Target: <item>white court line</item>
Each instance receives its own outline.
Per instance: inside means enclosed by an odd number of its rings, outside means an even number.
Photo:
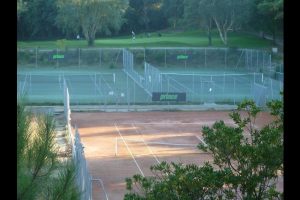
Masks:
[[[196,135],[197,139],[198,138],[206,147],[207,145],[200,137]]]
[[[96,181],[100,182],[100,183],[105,194],[106,200],[109,200],[108,196],[104,187],[103,181],[99,178],[94,178],[96,179],[91,179],[92,181]]]
[[[172,123],[156,122],[152,122],[146,123],[148,122],[143,123],[145,122],[140,122],[136,123],[136,122],[133,124],[140,125],[208,125],[213,124],[217,121],[206,121],[204,122],[192,122],[188,123],[190,122],[183,123],[185,122],[180,123],[176,123],[170,122]],[[221,120],[226,124],[234,124],[232,120]],[[133,123],[125,122],[123,123],[119,123],[123,125],[131,124]],[[216,120],[218,121],[220,120]]]
[[[141,135],[142,141],[146,146],[153,156],[157,162],[159,165],[160,163],[160,162],[157,157],[153,152],[150,147],[149,147],[145,141],[141,132],[137,130],[137,129],[133,123],[131,124],[135,131],[137,133]]]
[[[162,145],[177,146],[193,147],[195,147],[198,145],[196,144],[189,144],[175,143],[159,142],[146,142],[144,141],[145,144],[153,144]],[[139,142],[143,142],[143,139],[125,139],[126,141]],[[122,138],[116,138],[117,140]]]
[[[145,176],[137,162],[128,146],[121,133],[116,125],[116,123],[114,123],[114,125],[119,134],[123,141],[128,151],[131,155],[131,156],[133,159],[135,163],[143,177],[145,177]]]

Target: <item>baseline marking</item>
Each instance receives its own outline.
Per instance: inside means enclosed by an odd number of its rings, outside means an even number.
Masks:
[[[190,122],[175,123],[171,122],[172,123],[156,122],[147,122],[149,123],[140,122],[134,123],[136,125],[207,125],[214,124],[217,120],[215,121],[198,122],[192,122],[188,123]],[[232,120],[223,120],[225,124],[233,124]],[[133,123],[128,123],[124,122],[125,123],[121,123],[119,124],[124,124],[124,125],[128,124],[132,124]]]
[[[144,141],[145,144],[152,144],[163,145],[178,146],[192,147],[196,147],[198,145],[196,144],[183,144],[175,143],[159,142],[146,142]],[[142,139],[138,140],[140,139],[126,139],[124,140],[135,142],[143,142],[143,140]],[[122,138],[116,138],[116,140],[120,139]]]
[[[114,124],[115,128],[122,139],[127,149],[134,161],[139,170],[143,177],[145,177],[145,176],[137,162],[132,153],[123,137],[116,124],[115,122]]]

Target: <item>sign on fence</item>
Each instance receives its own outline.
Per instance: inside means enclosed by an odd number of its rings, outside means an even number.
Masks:
[[[188,55],[177,55],[177,60],[187,60],[188,59]]]
[[[53,57],[53,59],[63,59],[64,57],[64,55],[58,54],[54,54]]]
[[[153,92],[152,95],[152,101],[178,101],[176,102],[181,101],[186,101],[186,93],[167,93],[157,92]]]

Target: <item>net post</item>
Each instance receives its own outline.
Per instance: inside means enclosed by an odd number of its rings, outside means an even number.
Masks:
[[[113,73],[113,79],[114,85],[116,81],[115,74],[115,73]]]

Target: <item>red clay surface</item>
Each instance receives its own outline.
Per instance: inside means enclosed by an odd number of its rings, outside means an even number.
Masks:
[[[194,163],[202,166],[205,161],[212,161],[211,155],[200,151],[195,147],[201,142],[202,136],[201,130],[204,125],[211,126],[215,121],[222,120],[229,125],[233,125],[233,121],[229,117],[226,111],[203,111],[199,112],[138,112],[116,113],[95,112],[93,113],[72,113],[71,117],[72,121],[72,126],[77,126],[79,130],[82,142],[84,146],[85,154],[90,172],[94,179],[100,178],[103,182],[105,190],[108,196],[109,200],[122,200],[126,192],[125,177],[131,177],[135,174],[143,174],[146,176],[151,176],[150,166],[154,165],[161,161],[189,163]],[[101,185],[97,182],[93,182],[93,199],[98,200],[106,200],[105,194]],[[272,120],[269,114],[265,113],[260,113],[256,121],[256,126],[259,127],[268,123]],[[282,191],[282,177],[279,182],[278,186]]]

